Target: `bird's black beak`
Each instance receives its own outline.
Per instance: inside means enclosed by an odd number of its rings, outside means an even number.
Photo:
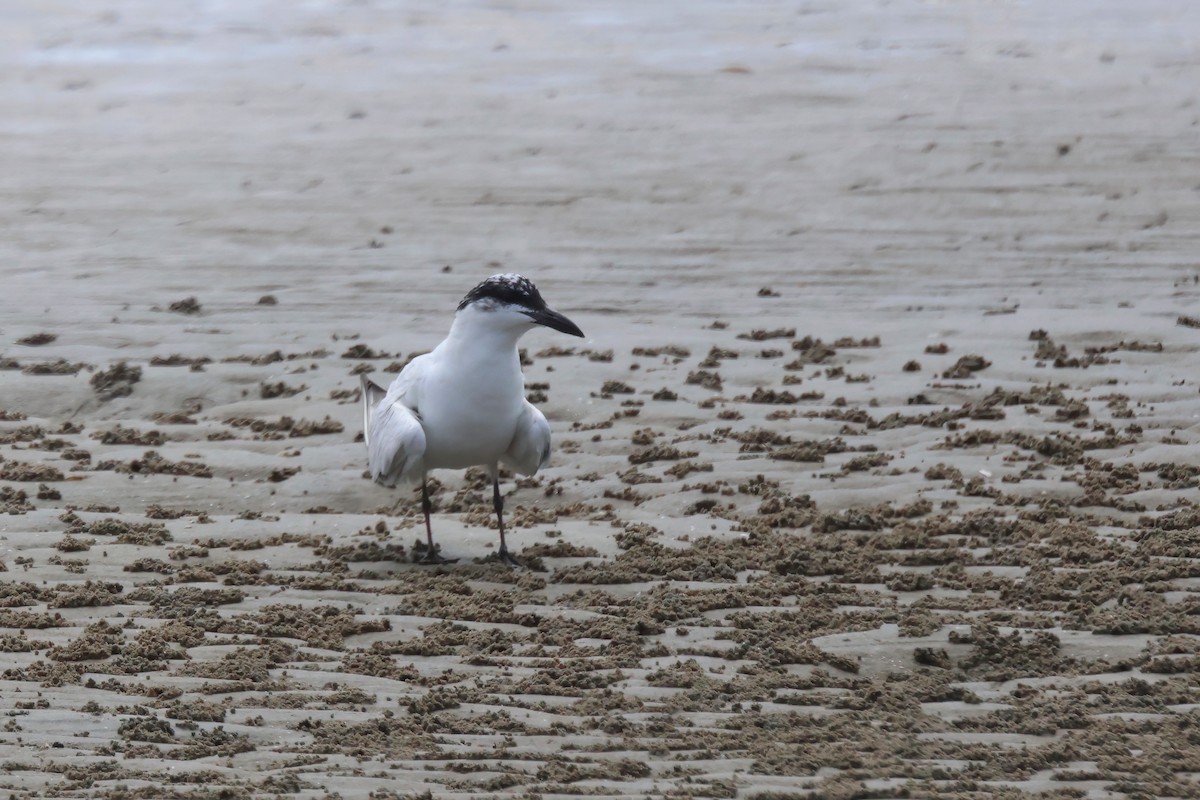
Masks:
[[[534,323],[548,327],[557,331],[582,338],[586,335],[575,324],[562,314],[547,308],[541,310],[524,312]]]

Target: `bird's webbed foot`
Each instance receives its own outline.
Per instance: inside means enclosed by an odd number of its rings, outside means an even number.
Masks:
[[[506,547],[502,546],[497,552],[481,560],[485,562],[495,561],[506,565],[513,568],[519,568],[524,569],[529,568],[527,564],[512,554]]]
[[[413,563],[432,565],[436,565],[456,563],[458,559],[442,557],[440,550],[440,545],[435,544],[431,546],[424,542],[417,540],[414,544],[412,551],[412,559]]]

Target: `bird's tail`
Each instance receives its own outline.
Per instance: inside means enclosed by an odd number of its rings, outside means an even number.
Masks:
[[[370,423],[372,413],[388,392],[369,378],[366,374],[362,374],[360,378],[363,415],[363,433],[368,447],[370,443]]]

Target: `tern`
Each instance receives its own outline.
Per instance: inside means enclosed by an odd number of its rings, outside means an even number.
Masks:
[[[548,307],[532,282],[517,274],[493,275],[470,290],[459,304],[448,336],[431,352],[411,360],[386,390],[363,375],[361,379],[365,437],[371,479],[385,486],[420,484],[428,547],[425,561],[444,562],[434,547],[430,516],[432,508],[426,481],[429,470],[485,466],[493,482],[493,503],[499,527],[499,558],[510,565],[520,563],[507,551],[498,465],[503,464],[529,477],[546,465],[551,453],[551,430],[543,413],[526,400],[517,343],[523,334],[539,325],[578,337],[585,335],[570,319]]]

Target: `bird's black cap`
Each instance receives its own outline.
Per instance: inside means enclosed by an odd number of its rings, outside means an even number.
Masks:
[[[529,279],[517,274],[498,274],[487,278],[469,291],[457,307],[458,311],[479,300],[490,299],[509,305],[517,305],[534,311],[546,309],[546,305],[535,285]]]

